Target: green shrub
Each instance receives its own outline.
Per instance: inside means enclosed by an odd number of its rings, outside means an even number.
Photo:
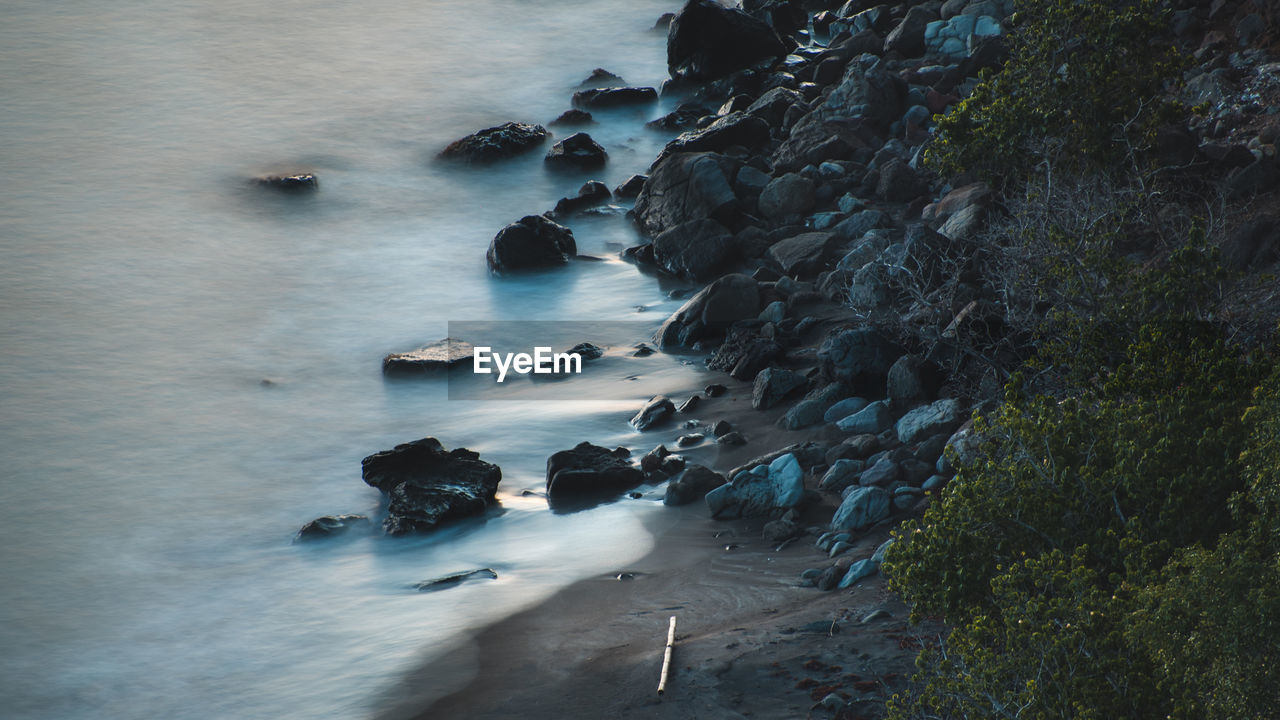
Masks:
[[[938,133],[926,156],[937,170],[948,176],[969,171],[995,184],[1016,182],[1028,175],[1043,159],[1087,169],[1127,168],[1153,144],[1155,131],[1178,111],[1168,98],[1166,85],[1178,80],[1180,63],[1170,44],[1160,37],[1166,32],[1164,3],[1154,0],[1018,0],[1010,42],[1010,59],[1000,71],[985,75],[972,94],[938,122]]]

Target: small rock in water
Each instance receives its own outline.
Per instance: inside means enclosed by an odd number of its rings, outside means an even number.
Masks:
[[[691,433],[679,437],[676,444],[681,447],[688,447],[700,443],[704,440],[705,436],[700,433]]]
[[[602,146],[585,133],[579,132],[555,143],[545,157],[545,162],[554,166],[560,166],[582,168],[597,168],[603,166],[607,159],[607,154]]]
[[[636,348],[633,357],[645,357],[653,354],[656,351],[651,347],[644,343],[641,343],[634,347]]]
[[[415,350],[404,353],[393,353],[384,357],[382,363],[382,371],[389,374],[404,373],[417,373],[445,369],[471,358],[474,351],[474,346],[464,341],[452,338],[445,338]]]
[[[719,397],[727,392],[726,386],[719,384],[713,384],[706,387],[704,391],[708,397]]]
[[[586,79],[585,79],[577,86],[580,88],[594,88],[615,87],[627,85],[625,80],[619,76],[603,68],[595,68]]]
[[[298,173],[283,175],[273,175],[256,178],[254,182],[259,185],[269,187],[288,192],[311,191],[318,189],[318,179],[313,173]]]
[[[614,195],[619,198],[632,198],[637,196],[643,187],[644,183],[647,179],[647,176],[639,174],[633,174],[625,181],[614,190]]]
[[[431,592],[450,588],[469,580],[484,579],[498,579],[497,572],[489,568],[468,571],[461,572],[421,582],[414,586],[419,592]]]
[[[310,521],[299,530],[294,539],[295,543],[315,540],[332,537],[346,533],[356,525],[368,526],[369,522],[367,516],[351,514],[333,516],[323,516]]]
[[[747,441],[741,433],[736,431],[731,431],[717,438],[716,442],[723,445],[736,446],[744,445]]]
[[[484,129],[450,143],[440,153],[440,158],[460,160],[469,163],[485,163],[513,156],[533,148],[544,143],[548,136],[546,129],[539,125],[526,123],[509,122],[502,125]]]
[[[724,436],[732,430],[731,424],[725,420],[719,420],[712,426],[712,434],[718,438]]]
[[[631,419],[631,423],[637,430],[642,432],[669,418],[675,410],[673,402],[665,396],[660,395],[654,397]]]

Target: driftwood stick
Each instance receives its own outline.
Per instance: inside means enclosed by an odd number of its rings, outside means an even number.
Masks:
[[[670,620],[668,633],[660,679],[657,690],[658,695],[663,695],[668,677],[669,670],[675,639],[676,617],[671,615]]]

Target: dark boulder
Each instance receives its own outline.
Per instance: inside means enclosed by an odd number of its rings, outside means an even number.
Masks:
[[[768,24],[735,8],[728,8],[712,0],[689,0],[670,23],[667,40],[667,65],[671,77],[693,80],[714,80],[764,61],[772,61],[785,55],[789,48]]]
[[[895,158],[880,169],[879,181],[876,192],[878,197],[889,202],[909,202],[922,194],[927,190],[927,186],[917,173],[907,163]]]
[[[659,162],[667,156],[676,153],[685,152],[722,151],[734,146],[754,148],[768,142],[770,138],[770,129],[768,123],[760,118],[740,112],[734,112],[719,118],[704,128],[683,133],[669,143],[658,157]]]
[[[654,338],[660,349],[666,350],[678,347],[690,347],[700,339],[721,335],[733,322],[755,317],[761,310],[759,285],[753,278],[740,274],[731,274],[720,278],[699,292],[668,318],[659,329]]]
[[[701,105],[686,102],[681,104],[674,110],[658,119],[647,122],[646,127],[661,130],[685,130],[695,127],[701,118],[716,114],[713,110]]]
[[[816,187],[814,181],[797,173],[789,173],[773,179],[762,191],[758,200],[758,208],[760,213],[768,218],[779,221],[789,217],[806,213],[813,208],[815,203],[814,192]]]
[[[682,472],[671,480],[667,487],[663,502],[666,506],[677,506],[686,505],[702,498],[710,491],[724,484],[726,479],[721,475],[701,465],[690,464]]]
[[[817,274],[829,258],[838,239],[832,232],[812,232],[802,234],[779,241],[768,249],[768,257],[780,267],[785,274],[798,277],[811,277]]]
[[[382,359],[382,372],[389,374],[414,374],[447,369],[464,362],[472,357],[474,349],[473,345],[464,341],[451,338],[445,338],[410,352],[389,354]]]
[[[905,57],[914,58],[925,53],[925,35],[926,27],[929,23],[938,19],[938,13],[924,6],[917,5],[911,8],[900,23],[893,29],[885,39],[884,52],[896,52]]]
[[[609,449],[584,442],[571,449],[555,453],[547,460],[546,487],[548,497],[607,494],[624,491],[642,483],[644,479],[643,472],[629,461],[630,451],[625,448]]]
[[[803,106],[803,98],[797,91],[783,87],[776,87],[765,93],[749,105],[745,112],[766,122],[768,126],[776,127],[781,126],[785,114],[788,108],[798,105]]]
[[[504,273],[529,268],[546,267],[566,264],[570,257],[576,256],[576,244],[571,230],[541,215],[531,215],[507,226],[498,232],[488,248],[487,259],[490,270],[496,273]]]
[[[706,360],[706,364],[709,369],[724,372],[741,381],[753,381],[761,371],[784,355],[785,350],[775,339],[759,335],[757,329],[744,326],[735,326],[728,331],[724,340]]]
[[[655,235],[671,227],[693,220],[711,218],[733,229],[742,208],[728,180],[735,174],[737,164],[728,158],[714,153],[672,153],[655,165],[637,198],[634,208],[635,217],[644,232]]]
[[[574,107],[592,109],[616,107],[628,105],[655,103],[658,99],[657,91],[651,87],[610,87],[604,88],[582,90],[574,93],[572,103]]]
[[[540,125],[515,122],[509,122],[502,125],[481,130],[451,143],[440,152],[440,158],[455,159],[470,163],[485,163],[513,156],[543,144],[549,135],[546,129]]]
[[[659,234],[653,241],[654,261],[665,270],[675,275],[697,281],[708,280],[722,273],[733,254],[732,236],[724,226],[712,219],[700,219],[680,224]]]
[[[807,384],[807,380],[803,374],[781,368],[771,367],[760,371],[754,379],[752,397],[752,408],[759,410],[766,410],[778,404],[789,395]]]
[[[369,526],[369,520],[365,515],[345,514],[336,516],[325,516],[314,519],[303,526],[295,536],[294,542],[304,542],[333,537],[344,534],[356,527],[365,527]]]
[[[586,133],[579,132],[555,143],[545,157],[545,162],[557,167],[580,168],[598,168],[605,164],[607,157],[606,151]]]
[[[865,382],[872,379],[883,380],[893,364],[903,353],[901,348],[872,328],[836,330],[824,340],[818,351],[818,358],[822,361],[824,371],[828,377],[848,383]]]
[[[424,438],[364,458],[362,462],[362,477],[367,484],[378,489],[389,497],[388,515],[383,524],[384,530],[392,535],[432,530],[447,521],[480,514],[494,501],[501,474],[499,466],[481,461],[477,453],[463,448],[447,451],[436,438]]]

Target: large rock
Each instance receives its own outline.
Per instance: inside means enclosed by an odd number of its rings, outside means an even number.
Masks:
[[[790,107],[798,105],[805,108],[803,99],[799,92],[785,87],[775,87],[762,95],[748,106],[745,112],[767,123],[767,127],[778,127],[782,125],[785,113]]]
[[[739,473],[730,482],[707,493],[705,500],[713,518],[726,518],[777,515],[800,504],[804,497],[803,471],[795,455],[788,453],[775,459],[767,465],[758,465],[750,470]]]
[[[859,459],[841,458],[831,465],[819,483],[819,489],[828,492],[841,493],[847,488],[856,484],[860,475],[865,469],[865,462]]]
[[[724,484],[726,479],[721,475],[701,465],[690,464],[683,471],[669,482],[664,497],[663,503],[668,506],[675,506],[686,505],[704,497],[706,493]]]
[[[669,143],[659,155],[657,162],[672,154],[686,152],[722,151],[735,146],[754,148],[768,142],[770,138],[769,125],[760,118],[740,112],[733,112],[716,120],[704,128],[683,133]]]
[[[490,270],[496,273],[503,273],[532,268],[553,266],[566,264],[576,253],[576,244],[571,230],[541,215],[530,215],[505,227],[497,233],[490,245],[486,257]]]
[[[592,109],[651,103],[658,101],[658,93],[653,87],[609,87],[586,89],[575,92],[572,98],[573,107]]]
[[[914,6],[907,13],[903,19],[886,38],[884,48],[886,52],[897,52],[906,57],[917,57],[923,54],[925,50],[925,32],[929,23],[938,19],[937,13],[923,6]]]
[[[772,260],[788,275],[805,278],[814,276],[821,270],[829,258],[838,238],[832,232],[809,232],[782,240],[771,246],[767,252],[768,257]]]
[[[905,161],[895,158],[881,168],[876,192],[878,197],[889,202],[909,202],[924,193],[927,189],[926,185],[912,168]]]
[[[661,349],[667,350],[679,347],[690,347],[700,339],[721,335],[734,322],[754,317],[761,311],[759,285],[753,278],[740,274],[731,274],[720,278],[695,295],[665,321],[656,333],[654,339]]]
[[[402,534],[417,531],[429,531],[450,520],[481,514],[494,501],[501,474],[499,466],[481,461],[477,453],[463,448],[447,451],[436,438],[424,438],[364,458],[362,462],[362,477],[367,484],[378,489],[389,497],[388,515],[382,526],[388,534]]]
[[[599,181],[588,181],[579,190],[577,196],[561,198],[557,203],[554,209],[554,215],[559,216],[567,215],[582,209],[603,203],[611,198],[611,194],[606,185]]]
[[[834,422],[850,416],[866,408],[870,401],[860,397],[851,397],[836,403],[826,410],[822,419],[826,422]]]
[[[891,404],[899,408],[906,408],[930,400],[938,385],[936,381],[937,371],[919,359],[905,354],[895,362],[888,372],[886,384],[886,391]]]
[[[546,489],[548,497],[564,497],[578,495],[596,495],[622,492],[643,482],[644,476],[641,470],[630,463],[630,450],[623,448],[609,449],[584,442],[571,449],[555,453],[547,460]]]
[[[868,120],[879,130],[884,131],[903,114],[907,92],[906,83],[899,77],[886,71],[878,58],[865,55],[850,62],[840,83],[814,111],[815,119],[829,120],[836,118],[862,118]]]
[[[881,487],[855,487],[850,490],[836,512],[829,527],[833,531],[854,531],[864,529],[888,517],[890,513],[891,495]]]
[[[545,161],[555,167],[582,168],[598,168],[604,165],[607,158],[607,154],[602,146],[595,141],[586,133],[579,132],[555,143],[545,157]]]
[[[792,371],[780,368],[766,368],[755,377],[752,395],[752,407],[758,410],[764,410],[775,406],[790,394],[807,383],[805,376]]]
[[[876,401],[856,412],[837,421],[837,427],[842,431],[861,434],[878,434],[889,428],[892,424],[892,416],[886,401]]]
[[[732,228],[742,208],[729,182],[736,164],[728,158],[714,153],[700,153],[677,153],[670,155],[655,165],[635,202],[634,211],[636,219],[645,232],[655,235],[671,227],[693,220],[710,218]]]
[[[451,143],[440,152],[440,158],[455,159],[471,163],[485,163],[513,156],[532,149],[544,143],[548,137],[548,131],[540,125],[515,122],[509,122],[498,126],[485,129],[459,139]]]
[[[904,353],[901,348],[872,328],[836,330],[824,340],[817,353],[828,376],[847,383],[884,378],[892,364]]]
[[[896,423],[896,431],[900,440],[905,444],[941,433],[949,433],[963,424],[965,407],[958,399],[948,398],[911,410]]]
[[[445,338],[409,352],[389,354],[382,359],[382,372],[389,374],[414,374],[447,369],[472,358],[475,346],[464,341],[452,338]]]
[[[733,256],[732,235],[724,226],[709,217],[683,223],[660,233],[653,241],[654,258],[658,265],[674,275],[697,281],[708,280],[720,274]]]
[[[686,78],[692,80],[714,80],[762,61],[775,59],[786,55],[788,48],[769,25],[735,8],[728,8],[712,0],[689,0],[670,23],[667,40],[667,66],[672,78]]]
[[[761,214],[770,219],[780,220],[789,216],[804,214],[813,208],[815,201],[814,195],[815,185],[813,181],[797,173],[788,173],[772,180],[761,193],[758,202],[758,208]]]

